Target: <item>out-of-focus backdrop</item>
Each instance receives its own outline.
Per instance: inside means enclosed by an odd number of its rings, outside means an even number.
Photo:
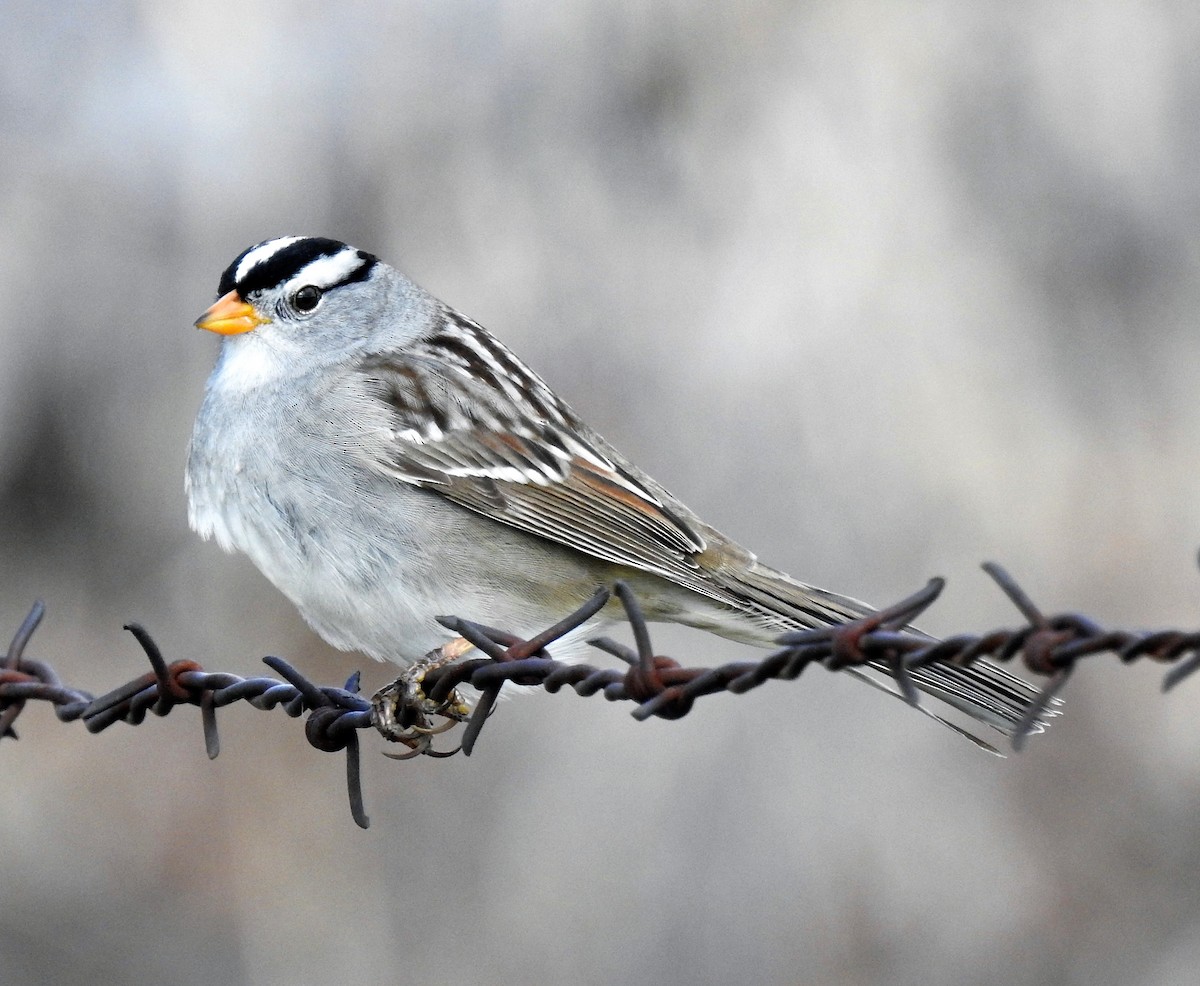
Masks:
[[[1200,15],[1194,3],[889,4],[574,0],[560,3],[7,0],[0,6],[0,619],[11,629],[38,595],[50,612],[30,651],[99,692],[144,669],[124,621],[147,623],[169,655],[249,674],[264,653],[283,654],[324,682],[362,666],[373,689],[390,670],[325,647],[248,563],[200,542],[187,530],[182,484],[185,445],[217,341],[190,328],[234,254],[255,241],[291,232],[335,235],[379,254],[502,337],[613,442],[708,519],[795,576],[868,599],[888,602],[942,573],[951,587],[923,625],[940,634],[1017,622],[976,565],[1004,561],[1048,609],[1079,608],[1118,625],[1195,625],[1200,608],[1200,400]],[[562,694],[505,704],[471,760],[394,764],[366,750],[369,832],[354,828],[343,800],[341,760],[310,750],[292,721],[243,707],[223,715],[223,757],[207,762],[193,711],[92,737],[37,707],[22,718],[20,744],[0,743],[0,970],[7,986],[96,982],[762,983],[1169,984],[1193,982],[1200,952],[1200,682],[1160,698],[1157,671],[1102,662],[1070,685],[1067,717],[1019,757],[995,760],[846,677],[810,672],[801,682],[703,702],[684,722],[635,724],[626,709]],[[753,656],[725,642],[680,631],[661,635],[662,649],[695,663]]]

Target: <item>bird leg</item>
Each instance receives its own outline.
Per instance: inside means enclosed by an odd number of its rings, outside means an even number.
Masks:
[[[389,741],[402,743],[410,748],[410,754],[386,755],[402,759],[421,754],[433,754],[432,737],[447,731],[468,718],[471,708],[453,688],[444,700],[433,702],[424,692],[423,683],[427,674],[457,660],[473,648],[473,644],[458,636],[430,653],[410,666],[396,679],[376,692],[371,699],[372,724]],[[434,726],[430,717],[439,717],[446,720]]]

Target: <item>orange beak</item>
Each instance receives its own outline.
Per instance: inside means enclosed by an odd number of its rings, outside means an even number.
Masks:
[[[259,314],[252,306],[241,299],[235,289],[221,297],[194,323],[196,327],[223,335],[231,335],[245,333],[271,320]]]

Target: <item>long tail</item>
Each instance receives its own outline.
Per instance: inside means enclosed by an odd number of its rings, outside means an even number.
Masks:
[[[716,632],[768,647],[780,633],[792,630],[842,624],[876,612],[874,608],[860,601],[805,584],[755,561],[742,570],[713,574],[723,587],[745,604],[746,620],[739,626],[728,625]],[[979,660],[968,666],[934,664],[912,669],[909,674],[917,689],[1007,736],[1012,735],[1039,693],[1039,689],[995,663]],[[859,669],[845,669],[850,673],[901,699],[885,663],[874,662]],[[991,746],[932,712],[922,711],[991,751]],[[1042,732],[1047,720],[1059,714],[1054,704],[1041,714],[1032,731]]]

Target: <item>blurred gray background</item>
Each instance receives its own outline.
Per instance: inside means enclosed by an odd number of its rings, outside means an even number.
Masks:
[[[891,601],[940,573],[951,587],[923,625],[942,634],[1017,622],[977,563],[1003,560],[1047,609],[1082,609],[1118,626],[1197,624],[1200,238],[1200,16],[1194,3],[714,3],[594,0],[549,3],[0,1],[0,551],[0,618],[13,629],[35,596],[50,609],[30,651],[97,693],[144,670],[124,621],[146,622],[170,656],[246,674],[275,652],[329,683],[362,666],[373,689],[390,670],[324,646],[255,570],[188,532],[181,484],[186,442],[217,341],[192,329],[228,262],[249,243],[286,232],[332,235],[378,253],[510,343],[605,435],[709,520],[797,577],[871,600]],[[813,671],[798,683],[705,701],[683,722],[634,724],[626,709],[564,695],[506,704],[471,760],[391,764],[367,742],[368,833],[354,828],[343,800],[341,760],[309,749],[295,722],[242,707],[223,714],[223,757],[207,762],[194,710],[93,737],[35,707],[21,721],[21,743],[0,745],[0,967],[6,985],[100,982],[749,983],[1169,984],[1194,982],[1200,959],[1200,681],[1161,699],[1157,670],[1101,661],[1070,685],[1067,717],[1020,756],[997,761],[848,678]],[[703,634],[662,633],[661,648],[692,663],[754,656]]]

